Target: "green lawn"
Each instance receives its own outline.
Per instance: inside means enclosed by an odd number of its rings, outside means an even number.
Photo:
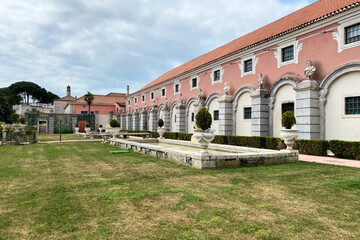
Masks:
[[[0,146],[0,239],[360,239],[360,169],[300,162],[301,163],[262,167],[209,170],[197,170],[181,166],[162,160],[134,153],[118,154],[109,153],[114,147],[96,142],[78,142],[57,144],[41,144],[29,146]]]
[[[41,134],[37,137],[39,137],[39,141],[42,142],[55,141],[59,141],[60,137],[60,134]],[[86,140],[85,138],[77,136],[74,134],[62,134],[61,136],[62,140]]]

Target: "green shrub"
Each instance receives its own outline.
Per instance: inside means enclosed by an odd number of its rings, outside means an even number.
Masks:
[[[294,112],[289,111],[282,113],[282,126],[286,128],[287,129],[291,129],[291,128],[295,123],[296,125],[296,119],[293,113]]]
[[[120,123],[115,119],[112,119],[110,122],[110,126],[115,128],[116,127],[120,127]]]
[[[25,124],[26,122],[26,118],[22,116],[19,118],[19,122],[22,124]]]
[[[296,148],[298,149],[300,153],[305,154],[320,156],[327,156],[327,151],[329,148],[329,142],[325,140],[297,140],[298,147]]]
[[[152,131],[150,135],[151,138],[158,138],[160,136],[158,132],[154,132]]]
[[[86,122],[86,128],[90,128],[91,126],[89,122]]]
[[[181,140],[190,141],[192,136],[192,133],[180,133],[179,131],[178,135],[178,139]]]
[[[229,136],[223,135],[216,135],[213,141],[212,142],[212,143],[221,144],[227,144],[227,137]]]
[[[332,151],[336,157],[349,159],[360,160],[360,142],[353,142],[336,140],[332,140],[330,141],[329,142],[329,147],[330,151]]]
[[[281,139],[280,138],[272,137],[266,137],[265,140],[265,148],[267,149],[271,149],[278,150],[283,148],[281,143],[282,143]]]
[[[163,135],[164,138],[169,139],[178,139],[178,133],[176,132],[165,132]]]
[[[164,122],[160,117],[158,120],[158,124],[159,128],[162,128],[164,126]]]
[[[196,119],[196,125],[203,130],[206,130],[210,128],[212,123],[212,119],[211,115],[205,107],[202,107],[197,113],[195,117]]]
[[[11,122],[14,123],[18,123],[19,121],[19,115],[15,113],[12,113],[10,117]]]
[[[79,126],[77,122],[75,125],[75,127],[77,127],[78,129]]]

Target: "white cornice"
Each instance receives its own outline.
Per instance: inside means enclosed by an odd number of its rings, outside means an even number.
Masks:
[[[288,41],[293,38],[297,38],[297,37],[325,27],[328,25],[334,24],[360,14],[358,11],[359,7],[357,6],[346,10],[343,14],[339,13],[335,15],[334,14],[329,14],[325,17],[321,17],[316,21],[308,24],[304,24],[298,28],[291,31],[265,41],[266,40],[259,41],[258,45],[252,44],[255,46],[249,46],[244,49],[240,49],[234,52],[204,64],[198,67],[183,73],[170,79],[166,80],[151,87],[134,93],[129,95],[140,94],[153,91],[156,89],[164,87],[170,84],[175,81],[181,81],[186,78],[196,75],[201,72],[206,72],[204,71],[210,70],[215,67],[242,57],[273,46],[278,44],[279,42]],[[314,34],[315,37],[318,34]],[[263,43],[259,43],[263,41]]]

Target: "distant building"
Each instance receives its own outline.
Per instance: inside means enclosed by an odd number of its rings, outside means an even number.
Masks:
[[[18,114],[22,116],[25,116],[25,113],[28,112],[33,111],[37,111],[43,113],[50,113],[54,112],[54,106],[51,104],[35,103],[31,103],[33,104],[23,104],[15,105],[13,106],[13,110]]]
[[[90,109],[91,113],[96,115],[96,122],[101,125],[106,126],[109,122],[115,115],[123,112],[125,108],[126,104],[126,94],[122,93],[110,93],[106,95],[94,95],[94,100],[92,104]],[[83,96],[68,103],[65,107],[65,113],[72,114],[83,114],[88,115],[89,107]]]
[[[54,100],[54,112],[57,113],[61,114],[65,113],[65,107],[70,103],[75,100],[76,100],[76,98],[71,96],[71,87],[69,86],[67,86],[66,95],[65,97],[58,99]]]

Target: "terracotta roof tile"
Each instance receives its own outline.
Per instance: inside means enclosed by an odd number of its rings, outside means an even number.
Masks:
[[[71,96],[67,96],[60,98],[53,101],[72,101],[76,100],[76,98]]]
[[[120,96],[96,95],[94,95],[94,99],[93,104],[110,104],[121,103],[125,103],[126,101],[125,94],[124,94]],[[84,101],[84,96],[82,96],[73,102],[73,103],[78,104],[87,104],[85,100]]]
[[[139,90],[138,92],[178,76],[189,71],[226,56],[251,47],[258,44],[293,31],[311,24],[348,9],[349,6],[359,6],[360,0],[320,0],[299,10],[271,23],[248,34],[234,40],[201,56],[194,59],[188,62],[165,73]]]

